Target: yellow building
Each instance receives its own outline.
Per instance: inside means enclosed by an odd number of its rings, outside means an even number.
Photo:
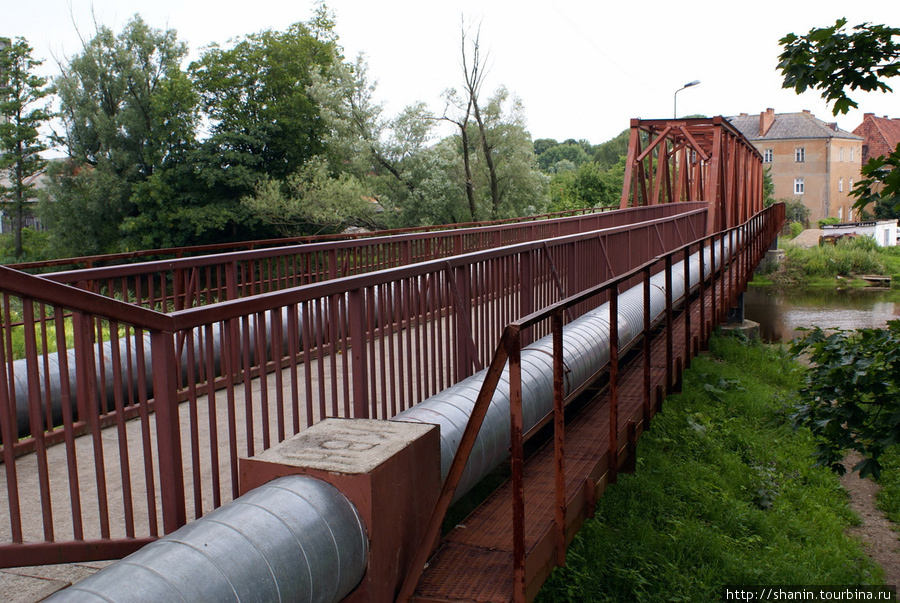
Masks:
[[[809,112],[777,114],[770,108],[758,115],[742,114],[728,119],[758,150],[763,156],[765,167],[770,169],[776,199],[799,199],[810,211],[810,223],[814,225],[818,220],[833,217],[842,222],[852,222],[860,218],[852,208],[856,199],[848,194],[860,177],[863,138],[839,128],[836,123],[827,123],[817,118]]]

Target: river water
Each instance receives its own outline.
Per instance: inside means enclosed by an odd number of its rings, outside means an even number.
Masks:
[[[799,288],[786,291],[763,287],[750,286],[745,296],[745,315],[747,319],[760,323],[761,338],[766,341],[789,340],[802,334],[797,327],[811,327],[851,329],[884,326],[887,321],[900,318],[900,290],[868,288],[858,288],[838,290],[824,289],[805,289]]]

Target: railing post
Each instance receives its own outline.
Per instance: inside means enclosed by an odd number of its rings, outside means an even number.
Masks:
[[[516,330],[512,335],[509,347],[510,426],[510,444],[512,497],[513,565],[514,570],[513,581],[513,602],[518,603],[525,603],[525,590],[526,584],[525,567],[526,555],[524,539],[524,471],[523,426],[521,370],[521,342],[520,331]]]
[[[643,430],[649,430],[651,415],[651,318],[650,314],[651,294],[651,270],[649,266],[643,272],[643,343],[642,347],[643,363],[643,403],[642,407],[643,421]]]
[[[609,374],[609,390],[610,394],[609,409],[609,421],[610,425],[609,444],[608,483],[613,484],[617,482],[618,466],[618,371],[618,358],[619,354],[618,343],[618,283],[610,289],[609,312],[610,329],[609,334],[610,345]]]
[[[164,533],[171,533],[186,523],[185,494],[177,395],[175,343],[173,333],[153,331],[150,336],[153,372],[153,385],[158,447],[160,488],[162,503]]]
[[[369,418],[369,413],[367,380],[369,376],[366,349],[366,321],[367,313],[365,303],[365,293],[363,289],[358,288],[349,292],[348,307],[352,364],[352,370],[353,414],[354,418]]]
[[[554,406],[554,427],[555,487],[555,531],[556,565],[564,567],[566,560],[566,527],[565,434],[564,373],[563,348],[563,325],[564,313],[561,307],[552,316]]]
[[[690,267],[690,244],[685,248],[684,255],[684,280],[685,296],[684,300],[685,346],[684,351],[685,355],[684,368],[689,369],[691,364],[692,342],[691,319],[691,290]]]
[[[665,311],[666,319],[666,368],[665,366],[666,392],[667,395],[673,393],[673,376],[672,372],[674,361],[674,346],[673,323],[674,318],[672,289],[673,285],[672,264],[672,257],[670,253],[665,256],[665,267],[666,307]]]

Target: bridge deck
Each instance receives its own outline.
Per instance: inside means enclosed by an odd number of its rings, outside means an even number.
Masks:
[[[513,600],[512,485],[509,480],[447,535],[425,571],[415,592],[414,600],[420,603],[453,601],[492,602],[508,602]],[[610,393],[606,388],[577,416],[567,421],[565,429],[565,449],[567,517],[567,541],[571,541],[584,519],[592,515],[594,491],[598,496],[610,482],[609,461],[609,411]],[[524,475],[526,564],[526,591],[528,600],[533,599],[555,565],[555,554],[551,529],[554,515],[554,455],[552,440],[526,460]],[[619,472],[627,470],[634,463],[633,442],[646,428],[643,419],[643,364],[639,356],[621,371],[619,379]],[[651,344],[651,399],[661,402],[666,376],[666,334],[665,330],[654,337]],[[673,320],[673,342],[674,362],[686,363],[684,312]],[[699,303],[691,303],[691,341],[700,336]],[[628,441],[628,423],[634,421],[632,441]]]

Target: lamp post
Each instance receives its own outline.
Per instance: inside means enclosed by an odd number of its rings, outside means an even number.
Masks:
[[[698,85],[701,83],[699,80],[695,80],[686,84],[675,92],[674,97],[673,118],[677,119],[677,94],[683,89]]]

